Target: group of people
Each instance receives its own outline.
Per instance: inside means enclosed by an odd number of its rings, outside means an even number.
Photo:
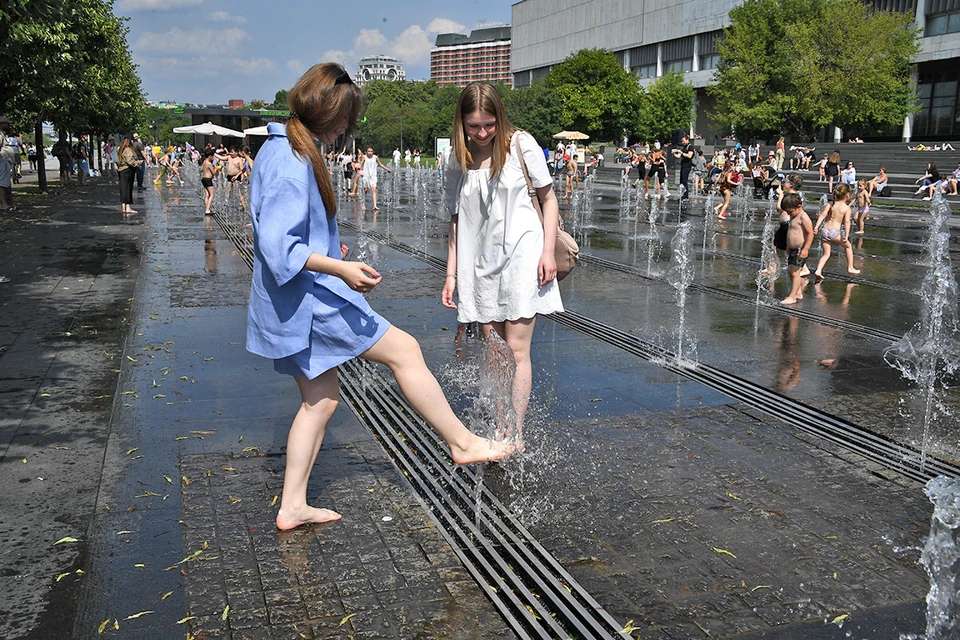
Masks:
[[[919,195],[926,193],[922,200],[929,201],[938,193],[945,196],[958,195],[958,184],[960,184],[960,163],[958,163],[957,168],[948,174],[941,174],[935,163],[931,162],[927,165],[924,175],[916,180],[915,184],[919,185],[917,190],[914,195]]]
[[[856,233],[863,233],[863,221],[869,211],[870,199],[863,180],[857,194],[855,215],[850,204],[852,189],[848,184],[838,184],[832,192],[832,200],[828,201],[814,224],[804,209],[803,199],[799,192],[803,183],[803,178],[800,174],[794,173],[785,177],[779,191],[777,206],[780,216],[780,227],[774,238],[775,247],[784,251],[790,279],[790,292],[780,303],[784,305],[794,305],[803,298],[804,278],[810,276],[810,271],[806,263],[811,246],[816,238],[820,239],[821,255],[813,274],[818,280],[823,278],[822,269],[830,259],[832,246],[838,246],[845,251],[847,272],[853,276],[861,273],[854,265],[853,245],[850,241],[852,221],[858,222],[860,228]],[[768,273],[773,266],[767,266]]]
[[[275,370],[294,377],[302,399],[288,434],[283,488],[275,524],[280,529],[336,520],[341,514],[307,504],[307,484],[328,423],[338,403],[337,365],[357,356],[389,366],[406,398],[448,444],[453,461],[458,464],[499,460],[524,447],[522,429],[533,383],[530,350],[537,314],[563,311],[553,250],[560,213],[547,161],[533,137],[511,126],[495,87],[476,82],[464,88],[456,105],[452,145],[443,172],[446,202],[450,213],[447,271],[440,297],[445,308],[456,309],[459,323],[480,323],[491,346],[494,333],[506,346],[512,360],[511,414],[496,425],[498,440],[474,435],[452,411],[437,381],[427,367],[417,341],[374,311],[362,296],[380,284],[384,276],[368,264],[347,260],[349,248],[341,242],[337,224],[337,195],[320,144],[330,145],[353,129],[365,97],[340,64],[324,63],[310,68],[287,94],[292,116],[286,124],[271,123],[251,176],[250,199],[255,255],[247,328],[247,349],[274,361]],[[364,162],[372,171],[384,166],[369,147]],[[527,172],[544,215],[541,223],[528,190]]]
[[[375,153],[372,146],[367,146],[365,152],[361,155],[357,151],[356,155],[345,149],[336,159],[342,170],[344,179],[343,184],[350,198],[361,196],[364,200],[364,207],[366,192],[371,194],[373,211],[379,211],[377,198],[378,172],[380,168],[392,174],[393,170],[382,162]],[[399,166],[399,147],[394,150],[394,170]],[[415,161],[414,167],[419,167],[420,159],[419,151],[414,155]],[[328,156],[328,162],[333,162],[333,151]]]

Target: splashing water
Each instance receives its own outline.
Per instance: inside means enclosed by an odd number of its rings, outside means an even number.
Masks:
[[[679,318],[677,330],[677,363],[686,363],[685,354],[686,349],[695,350],[695,341],[692,335],[687,336],[688,332],[685,323],[685,308],[686,292],[693,280],[693,242],[692,238],[693,226],[689,220],[680,224],[674,237],[671,241],[672,257],[672,263],[667,275],[667,279],[674,288],[679,311]]]
[[[781,266],[777,250],[774,244],[774,236],[779,225],[779,216],[775,216],[776,210],[776,194],[772,189],[768,196],[769,205],[766,212],[764,227],[762,232],[761,267],[756,276],[757,296],[756,301],[758,305],[762,303],[770,303],[773,296],[773,289],[780,272]]]
[[[960,479],[939,476],[926,483],[925,492],[934,506],[929,536],[922,551],[920,560],[929,576],[930,589],[926,598],[927,606],[927,623],[925,636],[901,635],[899,640],[953,640],[960,634],[960,538]]]
[[[957,283],[953,274],[949,251],[950,235],[949,223],[950,207],[942,195],[937,194],[930,207],[931,218],[929,235],[925,247],[927,273],[921,285],[921,316],[919,321],[897,342],[885,350],[884,357],[888,364],[899,370],[902,376],[918,385],[923,395],[923,428],[921,446],[921,471],[925,468],[926,458],[931,445],[931,425],[950,414],[940,401],[948,385],[949,378],[960,366],[960,337],[957,313]]]

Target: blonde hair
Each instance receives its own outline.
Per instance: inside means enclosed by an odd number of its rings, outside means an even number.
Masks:
[[[294,152],[311,165],[328,218],[332,218],[336,213],[337,205],[328,170],[316,139],[336,129],[346,123],[345,135],[351,135],[366,100],[361,89],[354,84],[343,67],[334,63],[320,63],[309,68],[288,93],[288,103],[292,114],[286,125],[287,135]]]
[[[841,200],[845,198],[849,194],[851,190],[849,184],[841,183],[836,186],[834,190],[833,195],[835,200]]]
[[[472,161],[472,156],[469,150],[468,139],[464,123],[464,117],[479,112],[495,117],[496,133],[492,142],[492,177],[497,177],[505,164],[510,148],[510,142],[515,128],[509,121],[499,94],[491,84],[480,82],[473,82],[464,87],[458,99],[456,107],[453,130],[454,134],[452,143],[453,153],[464,172]]]

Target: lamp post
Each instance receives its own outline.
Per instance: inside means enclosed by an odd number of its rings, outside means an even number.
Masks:
[[[403,121],[402,112],[401,110],[399,114],[400,128],[400,150],[402,154],[403,152]]]
[[[154,132],[154,142],[159,142],[158,126],[158,122],[157,120],[153,120],[152,125]]]

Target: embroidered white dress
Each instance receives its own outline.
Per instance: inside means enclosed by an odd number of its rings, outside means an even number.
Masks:
[[[458,215],[457,244],[457,301],[459,322],[494,322],[531,318],[536,315],[563,311],[559,286],[555,279],[541,288],[538,279],[538,265],[543,247],[543,227],[530,199],[521,166],[511,152],[499,177],[491,181],[491,169],[468,170],[465,174],[453,155],[444,170],[444,188],[450,215]],[[524,132],[517,132],[531,182],[537,188],[553,184],[543,153],[532,136]],[[515,152],[515,143],[512,139],[510,151]]]

